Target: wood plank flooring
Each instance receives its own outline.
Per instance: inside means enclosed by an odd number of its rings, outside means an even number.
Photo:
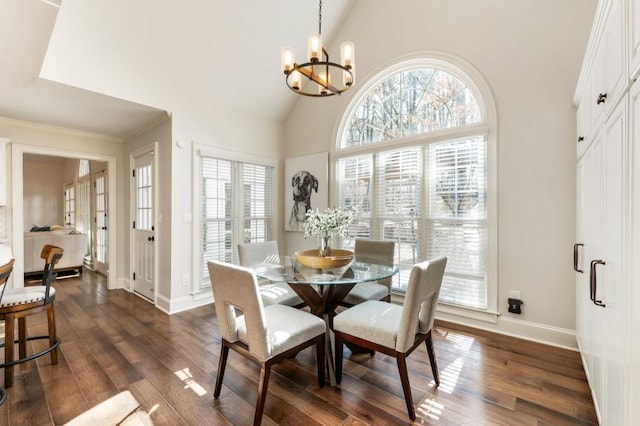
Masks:
[[[61,425],[94,405],[123,390],[130,390],[152,417],[155,425],[246,425],[252,422],[259,369],[235,353],[230,354],[221,397],[215,401],[212,396],[220,347],[213,305],[169,316],[156,309],[149,303],[123,290],[107,291],[104,277],[88,272],[79,277],[56,282],[56,313],[58,332],[62,339],[58,365],[52,367],[48,355],[16,367],[14,386],[8,390],[8,399],[0,409],[0,425]],[[408,365],[418,424],[453,425],[553,425],[597,424],[596,416],[578,353],[446,323],[437,323],[434,335],[435,352],[441,375],[441,387],[434,387],[425,348],[421,347],[409,357]],[[353,355],[346,351],[343,380],[340,387],[318,387],[315,372],[315,357],[312,350],[306,350],[276,367],[271,376],[263,425],[373,425],[410,424],[394,359],[378,353],[373,358],[366,354]],[[45,334],[47,317],[42,315],[28,320],[29,335]],[[43,345],[42,341],[33,341],[36,348]]]

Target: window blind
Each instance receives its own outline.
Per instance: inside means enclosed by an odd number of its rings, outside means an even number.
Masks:
[[[429,215],[427,237],[429,256],[434,257],[442,255],[449,257],[440,294],[440,301],[482,309],[487,308],[486,273],[486,250],[487,244],[485,194],[485,143],[483,137],[479,136],[461,140],[431,144],[428,148],[429,189],[428,194]]]
[[[377,155],[377,161],[376,173],[378,225],[381,239],[395,241],[396,255],[396,261],[400,268],[400,274],[394,278],[393,285],[397,288],[405,289],[408,279],[408,275],[411,268],[421,257],[419,241],[420,230],[423,180],[422,161],[422,148],[418,146],[383,152]]]
[[[201,177],[201,245],[202,249],[201,260],[201,288],[211,286],[208,274],[207,262],[213,260],[224,262],[233,262],[235,249],[239,243],[266,241],[272,239],[273,219],[273,167],[210,157],[202,156],[200,169]]]
[[[372,186],[372,175],[373,157],[370,155],[363,155],[339,160],[337,165],[340,184],[338,187],[338,198],[341,202],[342,208],[347,209],[357,205],[359,213],[349,228],[349,234],[352,239],[342,242],[345,247],[353,248],[353,238],[371,238],[371,230],[372,208],[374,196]]]

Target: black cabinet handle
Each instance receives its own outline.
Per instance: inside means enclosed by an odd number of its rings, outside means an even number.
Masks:
[[[575,245],[574,243],[573,263],[573,268],[575,272],[583,273],[583,270],[579,269],[578,268],[578,247],[583,246],[585,245],[581,243],[576,243]]]
[[[577,139],[577,140],[579,143],[584,141],[584,136],[579,136]]]
[[[153,242],[155,240],[154,237],[155,236],[149,236],[148,239],[149,242]]]
[[[607,94],[605,93],[600,93],[597,99],[597,102],[596,102],[598,105],[605,102],[607,97]]]
[[[590,298],[593,303],[598,306],[603,307],[607,307],[601,300],[597,300],[597,280],[596,265],[606,265],[605,261],[599,260],[592,260],[590,264]]]

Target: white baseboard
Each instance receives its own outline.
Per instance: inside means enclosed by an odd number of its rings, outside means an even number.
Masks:
[[[533,322],[509,318],[501,316],[497,317],[497,322],[493,324],[464,317],[453,315],[439,311],[435,314],[437,319],[467,326],[510,336],[545,344],[571,350],[578,351],[575,330],[566,329]]]
[[[213,303],[213,297],[212,292],[208,294],[203,294],[202,297],[196,297],[193,295],[189,295],[175,299],[161,301],[159,297],[156,306],[170,314],[173,314]]]
[[[130,291],[130,280],[127,278],[122,277],[115,280],[116,286],[115,288],[108,290],[120,289],[124,289],[128,291]]]

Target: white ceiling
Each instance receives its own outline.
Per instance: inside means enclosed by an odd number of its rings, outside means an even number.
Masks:
[[[151,0],[50,0],[62,4],[60,10],[43,0],[3,0],[0,6],[0,116],[73,128],[124,138],[171,109],[171,95],[187,93],[216,104],[280,121],[284,119],[298,97],[285,88],[279,57],[281,46],[293,46],[300,55],[306,50],[306,35],[317,30],[318,4],[316,0],[187,0],[179,2],[162,2]],[[323,4],[322,35],[326,44],[346,17],[355,0],[325,0]],[[138,96],[136,89],[152,83],[161,97]],[[124,78],[135,81],[136,86],[126,86]],[[152,81],[144,76],[153,71]]]

